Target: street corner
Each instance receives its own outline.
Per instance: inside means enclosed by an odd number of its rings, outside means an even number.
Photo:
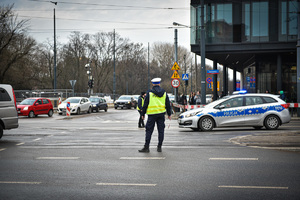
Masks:
[[[281,132],[271,133],[259,133],[251,135],[240,136],[232,138],[229,140],[230,142],[238,145],[251,147],[255,148],[274,149],[280,150],[295,151],[300,152],[300,131],[291,131],[287,132],[279,131]]]

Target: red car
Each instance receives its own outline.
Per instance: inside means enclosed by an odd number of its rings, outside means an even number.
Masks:
[[[53,113],[53,106],[50,100],[46,98],[28,98],[24,100],[18,105],[17,106],[18,115],[21,116],[27,116],[30,118],[43,114],[47,114],[50,117],[52,117]]]

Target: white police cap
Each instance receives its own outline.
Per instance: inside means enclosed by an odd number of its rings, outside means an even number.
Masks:
[[[160,84],[161,80],[161,78],[155,78],[151,80],[152,84]]]

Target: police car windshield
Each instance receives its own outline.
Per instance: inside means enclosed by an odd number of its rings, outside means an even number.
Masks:
[[[122,96],[118,99],[121,100],[131,100],[131,97],[129,96]]]
[[[226,99],[227,99],[231,96],[225,96],[223,97],[208,104],[206,105],[208,106],[212,106],[212,107],[218,104]]]
[[[74,98],[70,99],[66,99],[63,103],[68,103],[66,102],[75,103],[79,103],[80,101],[79,97],[77,100],[77,98],[73,99]]]

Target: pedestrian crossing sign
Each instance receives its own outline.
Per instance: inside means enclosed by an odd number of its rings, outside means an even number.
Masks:
[[[175,62],[171,70],[180,70],[180,68],[178,64],[176,63],[178,62]]]
[[[174,78],[172,79],[176,78],[176,79],[180,78],[180,77],[177,71],[174,71],[174,72],[171,78]]]
[[[182,80],[189,80],[189,75],[187,74],[182,74]]]

